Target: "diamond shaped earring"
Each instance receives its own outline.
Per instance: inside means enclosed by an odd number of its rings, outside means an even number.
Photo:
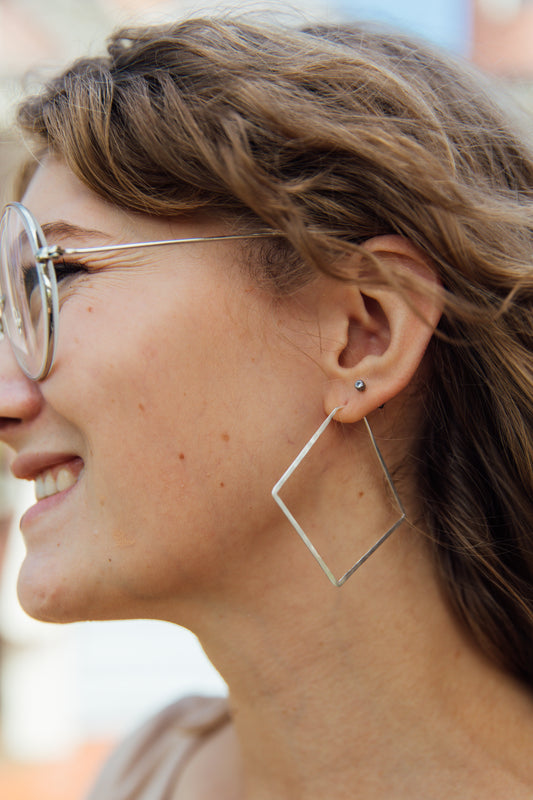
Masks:
[[[363,419],[372,444],[393,496],[398,506],[400,516],[372,547],[365,552],[346,573],[337,579],[284,502],[279,496],[279,492],[289,478],[294,472],[326,429],[335,415],[343,406],[339,406],[333,410],[315,432],[279,480],[272,489],[272,496],[332,584],[337,587],[342,586],[348,579],[385,541],[402,523],[406,518],[406,514],[389,471],[378,446],[366,416]],[[363,380],[359,379],[353,384],[357,391],[363,391],[367,388]]]

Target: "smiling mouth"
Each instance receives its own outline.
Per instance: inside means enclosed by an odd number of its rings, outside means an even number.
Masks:
[[[47,469],[35,477],[35,494],[37,501],[41,500],[71,488],[78,481],[82,465],[76,461],[71,464],[64,464]]]

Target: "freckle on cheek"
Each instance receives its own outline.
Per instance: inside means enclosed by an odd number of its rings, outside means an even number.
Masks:
[[[116,529],[118,530],[114,530],[112,535],[116,546],[120,548],[125,548],[130,547],[135,544],[135,537],[123,531]]]
[[[145,406],[141,403],[140,404],[139,402],[138,407],[141,411],[144,411],[145,410]]]
[[[224,482],[220,482],[220,486],[222,489],[225,485]]]
[[[184,453],[180,453],[179,455],[179,459],[184,461],[185,457]]]
[[[92,306],[88,306],[87,309],[88,313],[92,313],[93,312],[93,308]]]
[[[222,440],[226,442],[228,442],[230,439],[230,437],[228,433],[223,433],[221,436]]]
[[[359,491],[358,495],[360,499],[361,498],[364,496],[364,492],[363,491]]]

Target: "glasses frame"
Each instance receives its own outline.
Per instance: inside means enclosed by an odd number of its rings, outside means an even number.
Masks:
[[[0,339],[7,335],[18,364],[28,378],[34,381],[42,381],[47,377],[53,365],[56,351],[59,310],[57,283],[54,262],[65,256],[87,255],[95,253],[125,251],[137,248],[165,246],[181,244],[262,238],[281,236],[280,232],[273,230],[250,233],[192,237],[99,246],[73,248],[56,245],[49,245],[39,224],[30,211],[20,202],[12,202],[5,205],[0,220],[0,228],[9,209],[13,208],[21,215],[32,246],[45,313],[46,333],[43,358],[40,368],[34,376],[18,358],[7,327],[3,321],[6,305],[6,296],[0,287]]]

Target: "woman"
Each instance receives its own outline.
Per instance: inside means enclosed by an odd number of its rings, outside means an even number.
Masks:
[[[229,707],[191,700],[165,711],[112,758],[91,798],[278,798],[531,798],[533,770],[528,756],[533,732],[532,673],[533,370],[532,153],[523,133],[465,68],[403,37],[349,27],[275,31],[231,21],[194,20],[166,27],[122,31],[111,39],[107,58],[82,60],[21,107],[19,121],[36,154],[21,178],[22,203],[6,209],[1,235],[4,342],[1,347],[1,438],[16,451],[13,473],[36,482],[38,501],[21,520],[27,551],[19,582],[20,601],[34,617],[52,621],[144,617],[168,620],[193,629],[230,688]],[[54,272],[58,279],[58,311],[54,307]]]

